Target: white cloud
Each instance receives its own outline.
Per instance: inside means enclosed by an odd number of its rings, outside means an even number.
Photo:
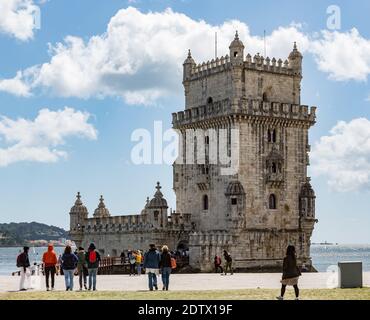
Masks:
[[[17,96],[27,97],[31,95],[31,89],[29,85],[27,84],[23,75],[22,71],[18,71],[16,76],[14,78],[10,79],[3,79],[5,80],[0,79],[0,91],[2,91],[10,93]]]
[[[362,37],[359,33],[357,29],[354,28],[348,32],[341,33],[336,31],[332,32],[326,31],[321,32],[322,39],[318,39],[311,42],[312,44],[310,50],[314,55],[320,70],[329,73],[330,78],[340,81],[347,80],[354,80],[365,81],[370,73],[370,40]]]
[[[37,116],[34,120],[29,120],[22,118],[15,120],[5,117],[0,117],[0,166],[7,166],[13,163],[24,161],[42,162],[47,163],[52,162],[56,162],[61,158],[66,158],[68,154],[59,147],[64,145],[66,139],[75,136],[90,139],[97,139],[97,132],[93,125],[88,122],[90,116],[87,112],[76,111],[72,108],[66,107],[62,110],[54,111],[47,109],[40,110]]]
[[[311,155],[313,163],[312,168],[314,174],[318,176],[322,175],[327,177],[329,185],[335,190],[344,192],[370,188],[370,121],[365,118],[357,118],[348,122],[340,121],[330,130],[330,135],[321,137],[318,143],[315,144]]]
[[[28,91],[33,91],[39,88],[56,96],[85,98],[112,96],[122,97],[128,104],[155,104],[157,100],[165,96],[182,94],[181,82],[182,64],[186,56],[187,49],[191,48],[194,58],[199,63],[214,57],[214,33],[218,32],[218,44],[219,54],[227,54],[229,45],[237,29],[246,47],[246,51],[252,54],[264,52],[264,42],[261,36],[252,35],[247,24],[237,20],[227,21],[220,25],[212,25],[202,21],[196,21],[185,15],[168,9],[162,12],[153,12],[143,13],[132,7],[118,11],[111,19],[104,34],[94,36],[86,41],[80,37],[67,36],[64,41],[50,46],[51,61],[24,71],[24,74],[32,75],[32,79],[18,79],[28,87]],[[369,40],[361,37],[356,28],[346,33],[324,31],[314,36],[304,34],[300,24],[293,23],[288,27],[280,27],[267,36],[267,56],[286,59],[292,48],[293,41],[297,41],[301,52],[313,54],[321,71],[328,73],[333,80],[365,80],[370,70]]]
[[[198,63],[213,57],[214,47],[214,33],[218,32],[219,53],[224,55],[228,53],[228,47],[237,29],[249,52],[254,54],[263,51],[263,38],[251,35],[248,27],[245,23],[235,20],[228,21],[218,26],[213,26],[203,21],[196,21],[183,14],[174,12],[170,9],[160,12],[143,13],[132,7],[119,11],[112,17],[104,34],[93,36],[87,42],[78,37],[67,36],[62,43],[58,43],[50,46],[51,60],[39,66],[32,68],[32,72],[26,70],[28,74],[33,74],[33,80],[27,83],[30,89],[41,88],[57,96],[85,98],[111,96],[120,96],[129,104],[155,104],[159,98],[173,94],[179,95],[181,91],[182,64],[186,57],[187,49],[191,48],[194,57]],[[270,52],[286,58],[292,48],[293,39],[302,39],[302,48],[308,48],[308,40],[295,26],[275,30],[268,38]]]
[[[0,0],[0,33],[4,33],[12,36],[22,41],[25,41],[33,38],[34,32],[35,26],[36,28],[34,17],[40,13],[39,8],[34,4],[33,0]]]

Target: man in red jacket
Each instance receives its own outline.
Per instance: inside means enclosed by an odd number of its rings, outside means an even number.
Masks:
[[[51,290],[54,290],[55,277],[56,269],[56,265],[58,261],[56,253],[55,253],[53,245],[50,244],[47,251],[43,254],[43,258],[42,260],[44,264],[44,268],[46,280],[46,288],[48,292],[49,290],[49,274],[51,277]]]

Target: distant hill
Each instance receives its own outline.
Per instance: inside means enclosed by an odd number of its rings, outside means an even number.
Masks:
[[[29,223],[18,223],[0,224],[0,246],[21,246],[29,243],[35,241],[55,241],[61,238],[68,238],[68,232],[61,228],[35,222]]]

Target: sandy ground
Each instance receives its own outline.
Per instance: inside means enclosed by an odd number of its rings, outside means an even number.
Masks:
[[[253,289],[257,288],[266,289],[276,289],[280,287],[280,282],[281,274],[271,273],[239,273],[232,275],[222,276],[219,274],[172,274],[170,280],[170,285],[172,290],[222,290],[245,289]],[[147,281],[147,276],[143,275],[139,276],[117,275],[100,275],[97,280],[97,289],[100,291],[134,291],[147,290],[148,286]],[[337,282],[337,274],[331,273],[304,273],[301,277],[299,283],[300,288],[305,289],[316,289],[333,288]],[[0,292],[15,291],[19,290],[19,282],[20,278],[17,276],[0,276]],[[35,288],[32,290],[45,290],[45,284],[44,277],[33,276],[31,285]],[[56,276],[55,290],[65,290],[64,276]],[[370,272],[363,273],[363,285],[370,288]],[[78,277],[74,277],[74,289],[79,290]],[[162,285],[161,276],[158,283],[161,290]]]

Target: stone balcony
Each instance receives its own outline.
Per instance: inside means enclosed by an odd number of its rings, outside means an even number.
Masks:
[[[282,173],[268,173],[266,176],[266,183],[270,184],[272,186],[280,186],[284,181],[284,177]]]
[[[310,125],[314,124],[316,120],[316,107],[309,108],[307,105],[303,105],[273,102],[266,102],[259,100],[245,99],[241,99],[238,105],[231,105],[230,99],[226,99],[210,104],[191,108],[172,114],[172,124],[175,129],[185,125],[191,125],[191,124],[207,120],[224,117],[224,116],[237,115],[249,117],[270,118],[276,118],[306,122]]]

